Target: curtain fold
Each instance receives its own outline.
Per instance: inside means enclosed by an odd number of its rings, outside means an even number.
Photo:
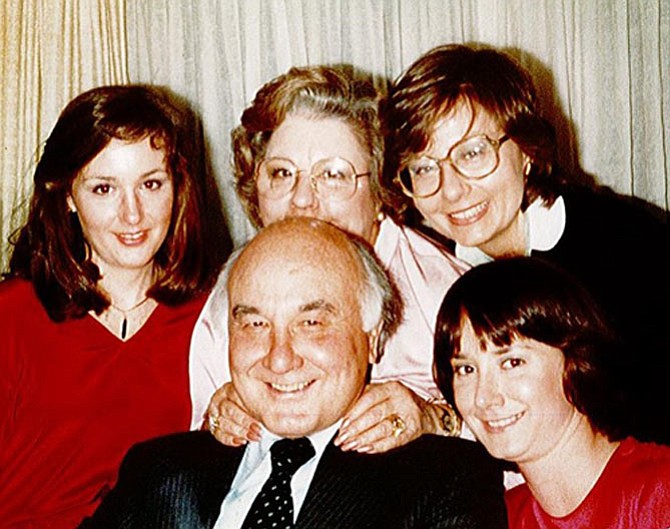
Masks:
[[[230,164],[229,132],[258,88],[265,82],[295,65],[347,62],[392,80],[432,46],[452,42],[481,42],[499,46],[516,55],[531,70],[539,86],[544,107],[552,116],[558,130],[561,163],[569,169],[582,169],[594,180],[627,194],[633,194],[667,209],[669,200],[670,164],[668,105],[669,9],[667,0],[640,2],[633,0],[504,0],[325,0],[317,2],[306,0],[202,0],[191,3],[169,0],[165,2],[167,17],[150,2],[134,2],[128,5],[128,32],[133,42],[129,64],[131,78],[168,85],[189,98],[203,117],[204,127],[233,238],[238,243],[253,233],[233,191]],[[177,42],[163,46],[170,33],[186,39],[193,47]]]
[[[0,3],[2,49],[0,68],[2,73],[0,126],[2,133],[0,197],[0,233],[3,243],[26,209],[16,207],[31,189],[30,174],[40,147],[64,104],[81,90],[101,84],[130,81],[162,84],[188,99],[200,115],[212,166],[233,240],[238,244],[253,232],[235,195],[231,171],[230,132],[260,85],[296,64],[349,63],[392,80],[432,46],[452,42],[482,42],[501,47],[517,55],[537,79],[544,108],[551,113],[558,130],[561,162],[569,168],[580,167],[598,182],[650,201],[667,209],[670,199],[670,1],[664,0],[414,0],[7,0]],[[0,264],[4,267],[9,252],[2,245]]]
[[[43,145],[60,112],[70,99],[85,90],[99,85],[128,82],[126,58],[125,0],[4,0],[0,5],[0,68],[2,73],[0,88],[0,165],[2,177],[0,183],[0,271],[6,270],[10,249],[7,242],[9,235],[23,223],[27,210],[27,202],[32,189],[32,175]]]

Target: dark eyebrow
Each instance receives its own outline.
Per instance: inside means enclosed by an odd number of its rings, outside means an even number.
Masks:
[[[508,352],[511,348],[511,346],[502,346],[504,347],[497,348],[493,350],[488,350],[484,352],[488,353],[492,353],[498,356],[502,355]],[[461,350],[459,350],[456,354],[451,357],[451,359],[460,359],[467,358],[467,355],[463,355]]]
[[[246,315],[251,315],[249,314],[256,315],[261,313],[257,308],[250,306],[239,304],[232,308],[232,312],[233,318],[235,318]]]
[[[169,170],[166,168],[157,167],[139,175],[139,178],[142,179],[155,175],[157,173],[163,173],[169,176]],[[107,181],[112,181],[116,180],[116,176],[103,175],[89,174],[84,176],[84,180],[93,179],[97,179]]]
[[[336,307],[332,304],[322,299],[320,299],[308,303],[303,305],[299,307],[300,312],[307,312],[317,310],[324,310],[329,313],[336,314],[337,312]]]

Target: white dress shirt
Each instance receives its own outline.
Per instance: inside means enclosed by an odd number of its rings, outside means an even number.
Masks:
[[[273,443],[281,438],[263,428],[260,442],[249,442],[228,494],[224,498],[219,516],[213,529],[240,529],[254,500],[271,473],[272,467],[270,449]],[[326,429],[308,436],[315,451],[315,455],[297,470],[291,481],[291,487],[294,510],[294,522],[300,511],[319,462],[327,446],[341,425],[341,420]]]

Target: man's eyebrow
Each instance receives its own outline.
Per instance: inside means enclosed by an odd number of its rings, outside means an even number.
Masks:
[[[324,310],[329,313],[335,314],[337,311],[336,307],[332,304],[322,299],[319,299],[314,301],[307,303],[299,307],[299,312],[307,312],[317,310]]]
[[[247,305],[239,304],[232,308],[232,314],[233,318],[237,318],[241,316],[250,315],[256,315],[261,313],[257,308]]]

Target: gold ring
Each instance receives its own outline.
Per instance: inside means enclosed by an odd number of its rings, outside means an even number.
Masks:
[[[392,427],[391,433],[393,437],[398,438],[406,429],[405,423],[401,417],[397,415],[393,415],[389,417]]]
[[[216,430],[218,430],[220,425],[219,422],[219,418],[215,416],[209,416],[208,419],[208,428],[210,432],[210,433],[215,434]]]

